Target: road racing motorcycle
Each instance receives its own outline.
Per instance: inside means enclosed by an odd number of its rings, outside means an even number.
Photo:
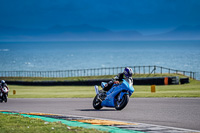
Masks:
[[[132,94],[134,92],[133,83],[132,79],[123,79],[123,82],[119,84],[113,84],[113,85],[109,91],[104,91],[103,89],[99,91],[97,84],[96,86],[95,84],[95,89],[96,95],[93,101],[93,105],[94,109],[99,110],[103,107],[112,107],[116,109],[117,110],[122,110],[127,104],[129,100],[129,98]],[[102,82],[101,85],[102,88],[104,88],[104,86],[108,83]]]
[[[0,91],[0,102],[4,102],[2,101],[7,102],[8,92],[9,92],[8,88],[4,87],[2,87]]]

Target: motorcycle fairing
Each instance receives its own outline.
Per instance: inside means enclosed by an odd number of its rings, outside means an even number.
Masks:
[[[129,92],[129,96],[131,96],[134,91],[134,89],[132,83],[129,82],[133,82],[129,80],[131,79],[128,79],[128,83],[124,78],[123,80],[123,84],[125,85]]]
[[[123,79],[123,83],[119,85],[118,84],[114,84],[110,90],[106,93],[107,95],[106,99],[102,101],[101,106],[111,107],[115,107],[115,102],[116,98],[115,97],[120,93],[121,93],[120,96],[120,100],[123,96],[124,95],[128,93],[130,97],[131,95],[134,91],[134,89],[132,85],[127,82],[127,81]]]

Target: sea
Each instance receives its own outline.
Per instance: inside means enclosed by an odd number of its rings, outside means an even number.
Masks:
[[[0,42],[0,71],[46,71],[69,70],[110,67],[140,66],[144,66],[155,65],[180,70],[197,72],[196,77],[200,81],[200,40],[182,40],[180,41],[76,41],[54,42]]]

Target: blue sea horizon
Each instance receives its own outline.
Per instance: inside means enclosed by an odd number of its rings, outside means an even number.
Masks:
[[[95,68],[114,67],[137,66],[145,66],[154,65],[166,67],[180,70],[197,72],[197,79],[200,79],[199,73],[200,71],[200,40],[193,41],[189,40],[187,41],[182,41],[78,41],[56,42],[0,42],[0,52],[1,62],[0,60],[1,69],[0,71],[46,71],[86,69]]]

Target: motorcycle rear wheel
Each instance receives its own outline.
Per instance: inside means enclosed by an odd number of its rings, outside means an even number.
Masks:
[[[118,99],[116,100],[115,105],[115,109],[118,110],[122,110],[127,104],[129,100],[129,96],[128,95],[124,95],[122,98],[122,100],[121,98],[119,102]]]
[[[101,103],[101,101],[96,97],[99,95],[96,95],[93,101],[93,105],[94,109],[99,110],[102,108]]]

